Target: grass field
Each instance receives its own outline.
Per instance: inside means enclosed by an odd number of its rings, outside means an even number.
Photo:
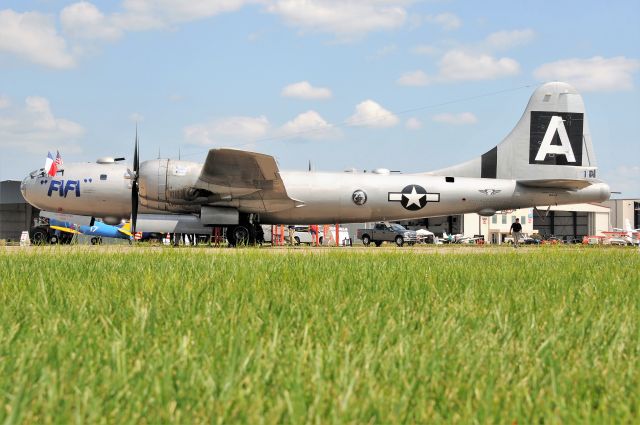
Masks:
[[[520,249],[447,248],[429,251],[408,248],[386,250],[310,249],[202,249],[68,248],[0,251],[0,420],[4,423],[428,423],[637,423],[640,419],[640,253],[633,249],[540,247]]]

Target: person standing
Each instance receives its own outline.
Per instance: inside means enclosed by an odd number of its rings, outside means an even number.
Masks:
[[[519,240],[521,236],[522,229],[522,225],[520,223],[518,217],[517,219],[516,217],[515,222],[513,222],[510,228],[510,232],[514,240],[514,248],[520,247],[519,246]]]

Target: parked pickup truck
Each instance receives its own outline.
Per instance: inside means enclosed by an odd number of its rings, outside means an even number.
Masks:
[[[380,246],[384,241],[394,242],[399,246],[403,246],[405,242],[412,246],[417,240],[417,236],[415,231],[409,230],[398,224],[381,222],[383,223],[376,223],[372,229],[357,229],[357,238],[361,239],[364,245],[368,246],[372,241],[376,246]]]

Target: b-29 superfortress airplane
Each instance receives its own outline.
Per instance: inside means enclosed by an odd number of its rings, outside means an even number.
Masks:
[[[252,242],[259,224],[321,224],[399,220],[475,212],[485,216],[494,215],[496,211],[541,205],[554,205],[605,201],[611,196],[609,186],[597,179],[597,166],[582,98],[574,88],[566,83],[555,82],[542,85],[532,95],[521,119],[501,143],[471,161],[429,173],[350,172],[280,171],[273,157],[258,153],[229,149],[210,149],[204,163],[167,159],[155,159],[139,163],[137,136],[132,169],[114,158],[104,158],[95,163],[66,164],[52,179],[41,169],[30,173],[22,182],[21,189],[26,201],[43,210],[102,218],[107,224],[131,217],[134,232],[138,214],[180,214],[192,220],[197,217],[204,226],[225,226],[230,244]]]

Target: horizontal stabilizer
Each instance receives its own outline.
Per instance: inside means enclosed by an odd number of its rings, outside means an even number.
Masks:
[[[540,179],[536,180],[517,180],[518,184],[526,187],[537,188],[543,188],[567,190],[579,190],[589,186],[593,183],[587,180],[569,179]]]

